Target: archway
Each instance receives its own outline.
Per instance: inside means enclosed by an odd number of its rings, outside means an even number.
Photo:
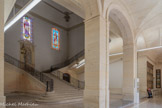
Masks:
[[[64,73],[63,76],[63,80],[64,80],[70,83],[70,74],[66,73]]]
[[[136,102],[137,100],[136,93],[137,95],[137,87],[135,83],[137,76],[136,68],[137,62],[137,55],[136,48],[134,40],[134,36],[132,24],[129,16],[127,13],[127,12],[122,6],[118,4],[112,3],[107,9],[106,17],[107,23],[107,38],[111,40],[110,37],[111,37],[110,30],[111,23],[110,19],[111,19],[115,22],[119,29],[121,34],[120,38],[123,40],[123,44],[121,43],[122,48],[119,49],[123,49],[122,50],[118,52],[118,51],[113,54],[109,51],[108,51],[112,56],[117,58],[118,57],[120,56],[122,63],[121,62],[120,67],[123,67],[123,70],[120,71],[123,72],[120,78],[121,78],[122,83],[121,84],[121,98],[123,101],[121,102],[128,103]],[[107,81],[109,86],[110,92],[111,94],[110,83],[110,78],[112,77],[110,73],[110,68],[108,65],[108,79]],[[110,44],[108,42],[107,44],[107,50],[109,50],[109,48]],[[123,105],[123,103],[120,104]],[[114,75],[113,77],[115,78]],[[123,74],[123,78],[122,76]]]
[[[108,11],[103,11],[106,13],[102,13],[102,11],[96,11],[88,11],[92,13],[87,15],[86,14],[85,29],[85,58],[86,62],[85,67],[85,87],[84,96],[85,104],[85,108],[92,106],[95,108],[108,108],[109,106],[109,81],[110,77],[109,70],[109,40],[110,26],[109,21],[110,23],[110,16],[118,26],[119,27],[121,32],[121,36],[123,40],[123,75],[122,94],[123,100],[127,100],[131,102],[135,102],[136,98],[136,94],[137,90],[134,83],[137,77],[136,68],[136,48],[134,40],[134,35],[132,23],[131,19],[127,13],[126,9],[122,6],[121,5],[123,4],[118,4],[114,2],[110,2],[112,3],[108,3],[107,7],[103,7]],[[100,7],[94,6],[97,10]],[[94,15],[93,12],[97,12]]]
[[[19,40],[20,46],[20,61],[25,63],[25,64],[34,68],[35,64],[35,58],[34,60],[35,56],[35,49],[33,43],[27,41],[21,40],[20,42]]]

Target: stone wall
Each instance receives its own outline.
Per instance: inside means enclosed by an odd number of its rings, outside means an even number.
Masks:
[[[4,86],[5,90],[5,93],[19,92],[28,93],[40,94],[44,94],[46,91],[46,86],[42,83],[24,71],[10,64],[5,62],[5,88]]]
[[[140,90],[139,88],[140,97],[146,97],[147,95],[147,90],[146,92],[147,88],[147,63],[146,65],[147,61],[147,57],[145,56],[142,56],[138,57],[138,67],[137,65],[138,69],[137,70],[138,74],[136,75],[138,75],[140,86],[139,84]]]
[[[110,83],[109,81],[110,86],[109,84],[110,88],[110,93],[121,94],[122,94],[123,79],[123,61],[124,60],[120,59],[114,62],[110,63],[110,67],[109,65],[110,69],[110,74],[109,78],[111,79],[109,79]]]

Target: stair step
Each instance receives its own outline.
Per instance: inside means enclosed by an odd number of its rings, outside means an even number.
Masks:
[[[57,95],[45,96],[40,97],[43,98],[49,98],[54,97],[54,98],[67,97],[79,97],[77,96],[81,97],[79,96],[83,97],[83,95],[75,95],[68,94],[64,95]]]
[[[45,95],[41,97],[54,97],[65,96],[63,97],[72,96],[83,96],[83,94],[55,94],[51,95]]]
[[[58,97],[42,97],[38,99],[43,100],[66,100],[76,98],[83,98],[83,96],[70,96],[66,97],[64,96],[60,96]]]
[[[62,94],[75,94],[73,95],[78,94],[82,94],[83,96],[83,93],[81,92],[68,92],[64,91],[66,92],[61,92],[49,93],[48,93],[44,95],[49,95]]]
[[[58,104],[65,103],[73,102],[82,101],[84,99],[82,98],[72,98],[70,99],[66,99],[62,100],[64,99],[58,100],[36,100],[37,102],[46,103]]]
[[[66,87],[62,88],[58,88],[53,90],[59,92],[59,91],[70,92],[84,92],[76,89],[70,89],[72,90],[68,89],[67,90],[65,89]]]
[[[53,80],[54,78],[54,91],[52,92],[48,92],[44,95],[35,101],[38,101],[36,102],[49,103],[58,103],[56,104],[60,103],[64,103],[75,102],[83,100],[83,90],[80,90],[75,88],[71,86],[65,82],[60,80],[53,76],[47,75],[50,76]]]
[[[78,94],[82,94],[84,93],[74,92],[55,92],[58,94],[75,94],[73,95]],[[51,94],[50,93],[50,95],[51,95]]]

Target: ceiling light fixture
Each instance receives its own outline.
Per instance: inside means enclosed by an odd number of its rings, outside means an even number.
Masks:
[[[77,69],[84,65],[85,63],[85,59],[82,59],[82,60],[72,66],[73,68],[77,68]]]
[[[137,52],[142,52],[151,50],[158,49],[162,48],[162,46],[159,46],[155,47],[148,48],[137,50]],[[111,57],[112,56],[122,55],[124,53],[116,53],[108,55]]]
[[[122,55],[124,53],[116,53],[108,55],[111,57],[112,56]]]
[[[81,64],[76,67],[77,69],[83,66],[84,64],[85,66],[85,62]]]
[[[162,46],[158,46],[156,47],[147,48],[143,49],[137,50],[137,52],[141,52],[151,50],[162,48]],[[84,65],[85,65],[85,59],[84,59],[79,62],[79,63],[74,65],[73,67],[77,68],[77,69]],[[108,55],[111,57],[112,56],[116,56],[124,54],[122,52],[120,53],[116,53]]]
[[[7,30],[14,24],[22,17],[27,13],[40,2],[42,1],[40,0],[32,0],[25,6],[26,7],[21,10],[20,9],[20,13],[19,11],[15,16],[16,17],[14,17],[6,24],[4,28],[4,32]]]
[[[140,52],[146,51],[150,50],[162,48],[162,46],[158,46],[156,47],[147,48],[138,50],[136,51]]]

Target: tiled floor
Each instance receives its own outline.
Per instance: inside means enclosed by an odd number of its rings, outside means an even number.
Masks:
[[[39,97],[34,96],[20,95],[19,95],[13,94],[15,95],[11,95],[7,96],[7,103],[16,103],[17,107],[13,106],[9,106],[6,108],[23,108],[25,107],[20,103],[26,104],[27,103],[31,105],[32,104],[34,104],[34,106],[30,106],[26,107],[25,108],[45,108],[45,107],[52,108],[83,108],[83,101],[79,101],[72,103],[61,104],[45,103],[37,103],[35,100]],[[111,99],[110,104],[111,108],[118,108],[125,105],[129,104],[131,102],[123,101],[120,99]],[[17,104],[21,104],[22,105],[17,106],[19,105]]]
[[[151,98],[144,101],[137,105],[134,105],[130,107],[125,107],[128,108],[162,108],[162,96],[156,96],[153,98]]]
[[[12,106],[7,106],[7,108],[78,108],[83,108],[83,102],[81,101],[73,103],[59,104],[45,103],[47,104],[43,103],[39,103],[35,102],[35,99],[37,99],[37,97],[26,96],[22,95],[13,95],[11,96],[7,96],[7,103],[16,103],[16,104],[20,103],[20,104],[19,107],[17,106],[18,107]],[[151,99],[146,99],[143,101],[138,105],[131,105],[126,107],[122,107],[129,104],[130,104],[132,103],[124,101],[123,101],[119,99],[120,100],[111,99],[110,106],[110,108],[162,108],[162,96],[157,96]],[[31,104],[29,105],[35,104],[35,106],[25,106],[24,104],[26,103]],[[20,102],[25,103],[23,104],[21,104]]]
[[[110,99],[110,108],[121,108],[125,106],[133,104],[131,103],[133,102],[128,101],[124,101],[120,99],[112,99],[114,100]]]
[[[14,103],[13,105],[5,107],[8,108],[83,108],[83,103],[81,102],[70,103],[66,104],[68,103],[64,104],[60,104],[44,103],[38,103],[34,100],[38,99],[36,96],[32,97],[34,96],[19,95],[10,95],[12,96],[7,96],[7,103]],[[25,104],[28,104],[26,107]],[[14,106],[16,103],[16,107]]]

